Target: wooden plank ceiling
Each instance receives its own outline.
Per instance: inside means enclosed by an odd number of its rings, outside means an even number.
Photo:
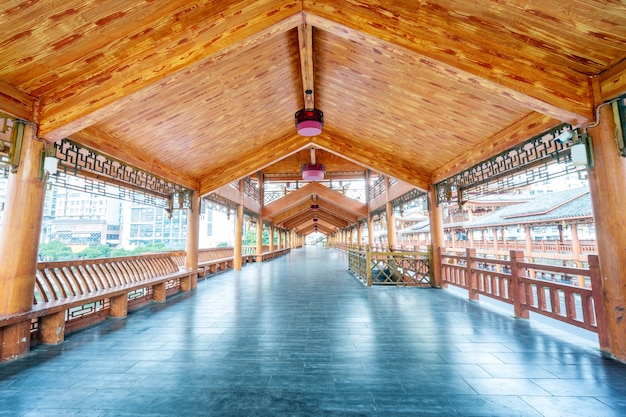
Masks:
[[[626,6],[623,2],[600,0],[525,0],[345,1],[317,0],[163,1],[141,0],[56,0],[24,1],[11,0],[0,3],[0,110],[37,123],[39,136],[51,141],[67,138],[205,194],[242,177],[261,171],[271,178],[297,178],[300,166],[308,161],[310,147],[315,147],[331,178],[362,177],[366,168],[426,189],[430,181],[439,180],[562,122],[580,125],[593,121],[594,104],[626,92]],[[309,139],[295,133],[293,114],[304,106],[304,89],[313,89],[314,105],[325,113],[324,133]],[[329,207],[325,228],[334,227],[341,217]]]

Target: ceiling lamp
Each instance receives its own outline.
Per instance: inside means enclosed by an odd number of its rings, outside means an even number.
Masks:
[[[317,164],[315,158],[315,149],[311,147],[311,163],[302,165],[301,169],[302,177],[304,181],[320,181],[324,179],[325,170],[325,166],[322,164]]]
[[[298,132],[301,136],[309,137],[318,135],[322,132],[323,124],[323,113],[321,110],[314,108],[303,108],[295,113],[295,125]],[[307,97],[312,94],[312,90],[306,90]]]

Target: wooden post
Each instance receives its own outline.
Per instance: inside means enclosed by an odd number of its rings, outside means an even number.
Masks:
[[[23,138],[19,165],[16,171],[9,174],[6,196],[6,201],[0,233],[0,314],[10,314],[31,310],[33,300],[38,257],[38,247],[42,221],[45,196],[45,182],[39,178],[42,151],[44,150],[44,142],[35,139],[35,126],[14,121],[12,129],[23,129]],[[30,320],[0,328],[0,361],[15,358],[26,354],[30,347]]]
[[[263,225],[263,221],[260,213],[258,216],[257,224],[256,245],[256,262],[258,263],[262,262],[262,245]]]
[[[257,251],[256,262],[259,263],[263,261],[263,254],[262,256],[263,248],[263,219],[261,214],[263,210],[264,204],[264,177],[261,171],[259,171],[258,174],[259,199],[260,207],[258,218],[257,241],[257,245],[256,249]]]
[[[397,242],[395,223],[395,215],[390,200],[390,178],[387,176],[385,176],[386,208],[387,231],[388,233],[388,247],[390,251],[396,246]]]
[[[242,236],[243,232],[244,212],[244,180],[240,178],[239,183],[239,198],[240,200],[237,209],[237,216],[235,224],[235,238],[234,245],[233,268],[235,270],[242,270]]]
[[[434,287],[441,287],[442,283],[441,278],[441,265],[442,261],[440,249],[445,252],[445,245],[442,207],[437,205],[435,184],[430,184],[428,197],[429,201],[429,214],[430,222],[431,240],[433,248],[433,262],[431,266],[432,275],[431,282]]]
[[[357,246],[359,250],[361,249],[362,245],[362,225],[359,220],[357,223],[356,229],[357,233]]]
[[[493,229],[493,244],[494,249],[496,252],[499,251],[499,244],[498,229],[499,228],[495,227]]]
[[[275,242],[274,229],[274,225],[272,222],[269,227],[269,251],[272,252],[275,250]]]
[[[123,294],[110,298],[110,311],[109,313],[110,317],[119,318],[123,318],[127,316],[128,310],[128,298],[127,294]]]
[[[624,311],[626,304],[626,267],[626,232],[626,213],[624,209],[626,202],[626,160],[619,155],[615,140],[615,124],[610,106],[604,106],[599,111],[599,125],[589,130],[593,140],[593,148],[595,159],[595,167],[589,169],[589,183],[594,215],[599,262],[602,278],[602,285],[604,297],[604,304],[607,316],[610,354],[622,362],[626,362],[626,319]]]
[[[605,307],[605,302],[603,294],[603,282],[600,269],[599,259],[597,255],[589,255],[588,260],[592,292],[595,314],[598,336],[600,350],[606,355],[611,356],[610,345],[610,336],[608,330],[608,325]]]
[[[65,327],[65,311],[61,311],[56,313],[41,317],[39,320],[39,342],[45,344],[58,344],[64,341]]]
[[[196,288],[198,276],[197,272],[198,268],[199,233],[199,221],[201,206],[200,199],[197,191],[193,191],[191,197],[190,206],[187,210],[187,227],[186,250],[185,267],[187,271],[196,271],[187,278],[181,279],[181,291],[188,291]]]
[[[366,268],[367,286],[370,287],[372,286],[372,272],[371,267],[372,269],[371,260],[371,248],[368,244],[366,247]]]
[[[578,269],[583,267],[581,259],[581,251],[580,240],[579,240],[577,224],[573,222],[570,223],[571,235],[571,242],[572,256],[574,259],[575,264]],[[584,276],[577,276],[577,282],[579,287],[585,287],[585,283]]]
[[[520,318],[529,319],[529,311],[523,308],[526,299],[525,294],[525,286],[520,282],[519,277],[524,275],[523,270],[518,266],[518,262],[523,262],[524,258],[524,252],[520,251],[510,250],[510,263],[511,279],[510,283],[509,294],[512,299],[514,308],[514,314],[516,318]]]
[[[153,301],[158,302],[165,302],[166,300],[166,283],[162,282],[164,283],[155,284],[153,287]]]
[[[370,193],[370,186],[371,172],[368,168],[366,171],[365,193],[366,195],[367,217],[368,239],[368,244],[370,251],[374,244],[374,233],[373,222],[371,214],[371,209],[370,202],[371,198]]]
[[[466,248],[466,274],[468,290],[468,295],[470,300],[475,301],[479,301],[479,297],[477,281],[477,275],[475,271],[477,267],[477,263],[475,259],[476,255],[476,248]]]

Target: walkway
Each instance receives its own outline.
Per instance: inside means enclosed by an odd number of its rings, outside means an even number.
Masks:
[[[241,272],[230,271],[201,282],[195,294],[174,297],[165,305],[153,304],[121,320],[111,320],[68,337],[62,346],[38,346],[26,358],[0,365],[0,416],[323,416],[622,416],[626,415],[626,366],[602,358],[588,342],[552,336],[549,327],[499,314],[443,290],[416,288],[366,288],[346,271],[347,262],[342,252],[310,246],[268,263],[248,265]]]

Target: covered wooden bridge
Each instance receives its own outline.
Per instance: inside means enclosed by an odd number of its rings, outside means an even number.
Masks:
[[[617,1],[394,1],[390,2],[246,0],[236,1],[50,1],[4,1],[0,7],[0,110],[2,114],[2,161],[8,168],[9,183],[0,233],[0,316],[12,318],[0,330],[2,360],[28,352],[37,265],[37,250],[48,176],[77,175],[143,192],[164,202],[165,208],[188,210],[188,238],[183,271],[164,269],[183,278],[181,289],[194,289],[199,253],[197,234],[200,202],[203,198],[228,198],[236,203],[240,228],[245,208],[276,229],[295,247],[313,230],[337,237],[361,222],[370,223],[372,212],[412,190],[428,193],[433,247],[444,247],[441,204],[453,200],[463,201],[465,191],[510,173],[531,170],[555,160],[588,171],[596,226],[608,340],[604,353],[626,362],[626,322],[623,317],[626,300],[626,212],[626,172],[624,139],[626,78],[626,5]],[[388,185],[379,196],[368,195],[365,204],[301,176],[310,169],[324,172],[324,180],[366,179]],[[263,196],[247,204],[246,184],[254,183],[261,195],[270,181],[303,181],[297,190],[266,205]],[[125,305],[115,293],[110,307],[123,316]],[[435,249],[434,282],[438,286],[441,260]],[[235,245],[234,268],[241,268],[242,258]],[[46,324],[52,332],[60,326],[58,316]],[[158,286],[155,299],[163,298],[167,289]],[[294,121],[294,112],[304,109],[303,120]],[[228,185],[238,180],[238,191]]]

